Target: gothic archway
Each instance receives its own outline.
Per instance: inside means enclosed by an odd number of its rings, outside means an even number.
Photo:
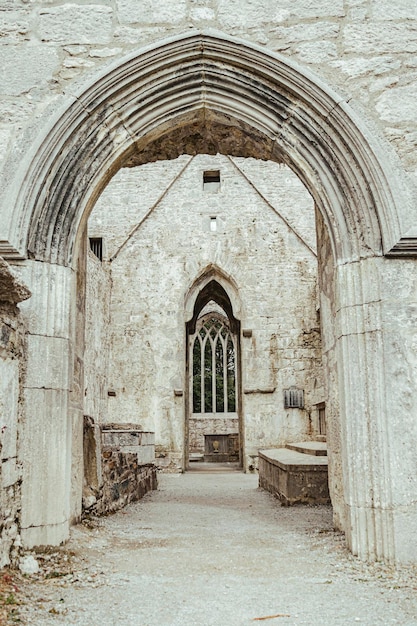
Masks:
[[[76,259],[89,212],[102,189],[121,165],[133,165],[182,153],[217,152],[286,162],[306,185],[315,201],[328,234],[334,262],[334,300],[337,304],[335,319],[327,318],[328,324],[334,324],[340,385],[344,486],[343,523],[352,550],[365,558],[406,559],[407,551],[399,535],[405,525],[407,501],[394,502],[393,470],[389,448],[390,423],[386,399],[387,378],[384,368],[384,339],[381,324],[381,302],[380,273],[384,254],[415,254],[414,242],[401,240],[409,197],[390,163],[391,157],[348,104],[313,75],[280,56],[219,34],[197,32],[171,39],[131,55],[88,84],[75,99],[66,99],[60,112],[46,122],[37,142],[32,146],[5,191],[8,202],[5,208],[0,253],[10,259],[27,259],[21,271],[34,294],[27,308],[31,317],[29,355],[54,354],[27,394],[28,402],[37,407],[38,418],[48,429],[26,424],[28,469],[24,469],[24,509],[22,513],[22,533],[25,544],[58,543],[67,537],[70,518],[77,515],[71,509],[70,467],[71,443],[59,458],[50,445],[55,438],[70,443],[74,428],[67,416],[79,421],[80,407],[77,394],[82,388],[82,345],[77,348],[75,324],[82,313],[82,297],[74,304]],[[41,302],[44,314],[41,320],[36,313]],[[29,358],[28,368],[35,368],[35,359]],[[34,504],[43,501],[43,513]],[[41,440],[44,430],[51,440]],[[79,497],[76,485],[73,501]]]

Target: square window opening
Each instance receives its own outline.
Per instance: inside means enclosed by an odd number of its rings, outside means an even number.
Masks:
[[[220,170],[209,170],[203,172],[203,191],[216,192],[220,189]]]
[[[89,242],[90,248],[94,255],[101,261],[103,260],[103,238],[99,237],[99,238],[95,237],[97,238],[89,238]]]

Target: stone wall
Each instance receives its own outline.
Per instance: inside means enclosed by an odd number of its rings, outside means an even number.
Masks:
[[[395,148],[407,170],[415,173],[416,165],[414,134],[416,88],[414,55],[417,49],[417,8],[414,0],[323,0],[319,4],[306,0],[296,0],[289,5],[287,0],[222,0],[162,2],[154,0],[139,3],[134,0],[108,0],[101,2],[58,2],[51,5],[41,0],[30,1],[8,0],[1,6],[0,35],[3,62],[0,72],[0,158],[4,161],[29,124],[47,109],[58,108],[62,92],[71,92],[88,77],[107,68],[115,59],[166,37],[195,29],[215,29],[260,45],[299,62],[344,94],[371,119]]]
[[[184,400],[189,383],[185,378],[185,294],[207,266],[215,265],[237,285],[241,304],[241,327],[252,332],[242,339],[242,409],[244,428],[245,466],[256,464],[257,447],[279,445],[312,435],[310,415],[315,403],[323,400],[320,333],[316,307],[316,283],[317,271],[314,210],[312,199],[295,175],[285,165],[217,155],[189,157],[122,170],[116,175],[101,196],[89,219],[89,236],[103,236],[105,250],[104,273],[111,271],[111,296],[93,267],[89,279],[88,307],[91,331],[98,336],[103,325],[100,315],[105,295],[110,296],[109,346],[102,342],[100,359],[107,364],[108,387],[112,389],[104,419],[114,422],[136,420],[146,429],[155,430],[157,453],[164,465],[182,467],[184,460]],[[284,390],[294,386],[305,391],[305,409],[284,409]],[[203,171],[219,169],[221,178],[220,191],[213,193],[203,190]],[[92,335],[92,353],[88,358],[95,372],[104,368],[98,364],[97,343]],[[217,232],[210,232],[210,219],[217,219]]]
[[[22,479],[21,462],[19,455],[19,434],[22,418],[22,388],[25,375],[25,361],[26,353],[25,328],[16,302],[29,297],[30,293],[11,272],[7,264],[0,257],[0,568],[10,563],[10,559],[16,556],[20,543],[21,477]]]
[[[24,345],[24,336],[18,318],[16,307],[12,305],[6,306],[0,302],[0,457],[1,461],[0,468],[0,567],[9,563],[10,551],[18,536],[19,530],[19,517],[21,502],[21,469],[18,460],[18,447],[19,402],[21,395],[20,385],[22,360]]]

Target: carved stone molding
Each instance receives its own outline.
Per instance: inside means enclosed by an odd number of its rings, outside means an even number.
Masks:
[[[172,158],[178,154],[216,151],[243,156],[253,156],[286,162],[307,186],[324,218],[338,263],[381,254],[394,247],[401,237],[400,212],[408,205],[391,165],[393,158],[388,146],[382,146],[345,99],[308,71],[293,62],[263,48],[208,30],[174,37],[127,57],[89,83],[81,92],[67,97],[66,104],[45,127],[12,185],[10,207],[9,242],[0,248],[11,256],[28,252],[29,257],[66,265],[71,264],[76,235],[103,188],[121,166],[134,165],[159,158]]]

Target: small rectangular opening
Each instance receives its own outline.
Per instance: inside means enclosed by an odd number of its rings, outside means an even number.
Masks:
[[[217,218],[215,217],[211,217],[210,220],[210,231],[213,232],[217,231]]]
[[[100,238],[89,238],[89,242],[90,248],[94,255],[101,261],[102,261],[103,257],[103,240],[100,236]]]
[[[325,404],[324,402],[317,405],[318,413],[318,419],[319,435],[321,435],[325,436],[326,434],[326,417],[325,408]]]
[[[214,192],[219,190],[220,186],[220,170],[209,170],[203,172],[203,191],[209,191]]]

